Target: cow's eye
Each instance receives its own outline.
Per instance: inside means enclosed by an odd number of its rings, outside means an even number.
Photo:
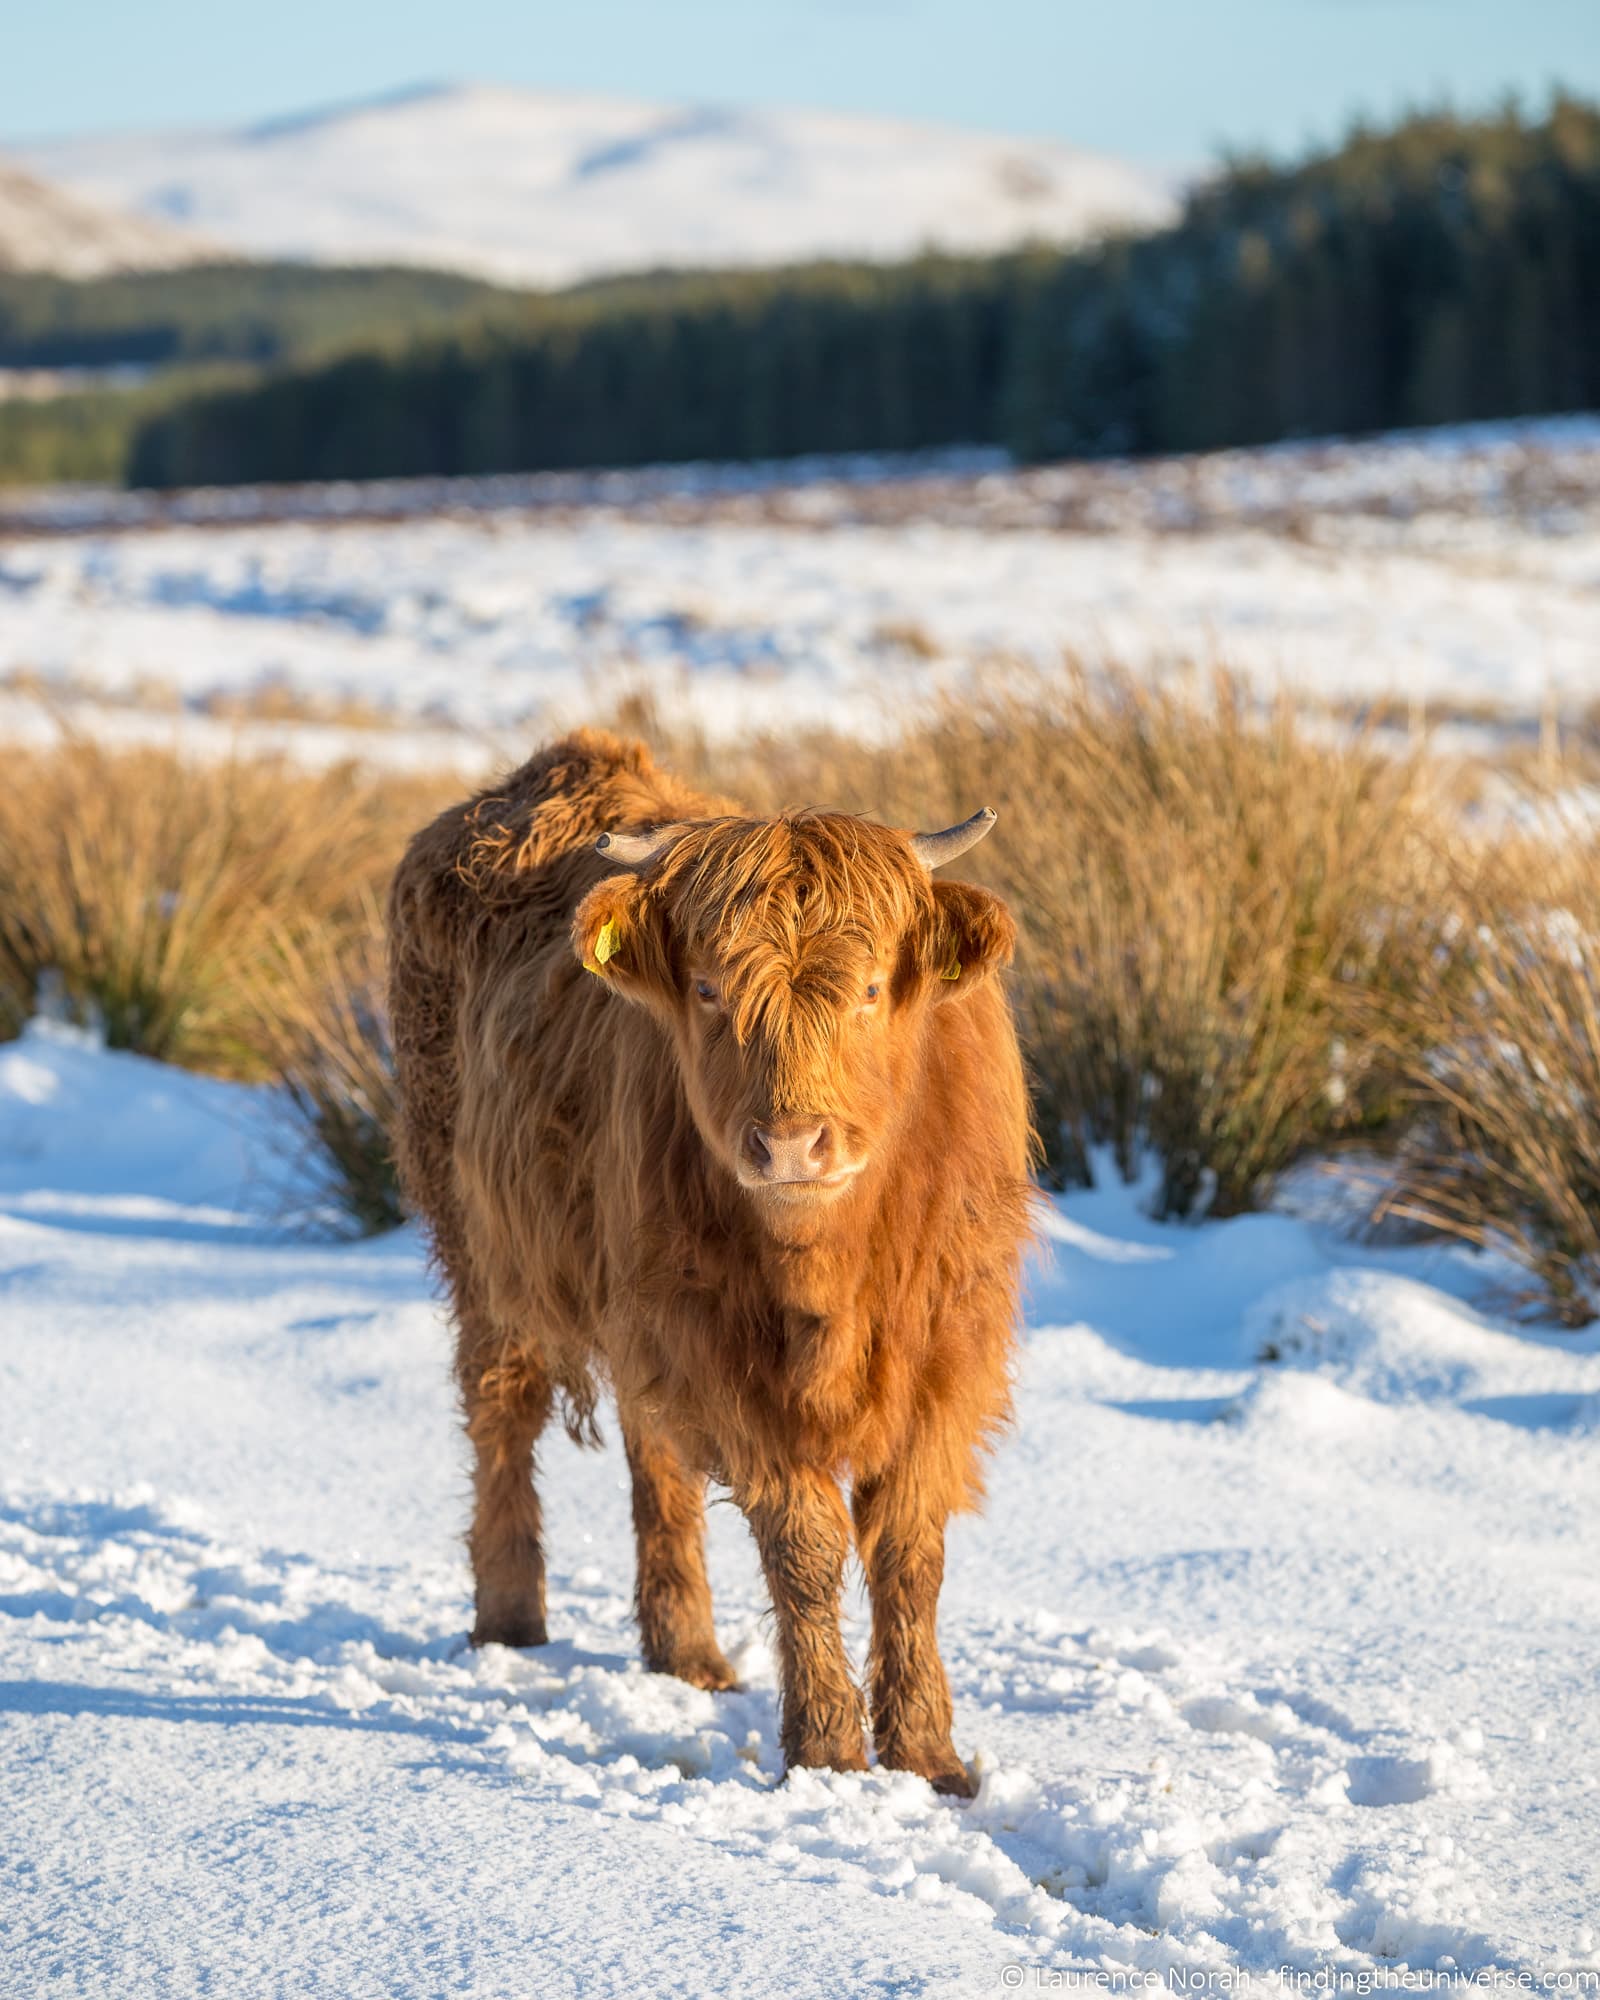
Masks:
[[[717,1000],[717,988],[710,982],[702,979],[695,982],[695,991],[697,996],[702,1002],[711,1003]]]
[[[865,1003],[869,1005],[873,1004],[879,999],[880,987],[878,983],[869,983],[865,990]]]

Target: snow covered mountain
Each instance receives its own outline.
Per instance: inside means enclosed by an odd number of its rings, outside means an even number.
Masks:
[[[1157,225],[1172,212],[1172,195],[1159,179],[1119,160],[1068,146],[819,112],[679,106],[497,87],[438,87],[250,128],[71,138],[33,146],[25,156],[33,169],[88,199],[116,203],[157,221],[195,228],[239,253],[334,262],[394,262],[459,269],[509,282],[562,285],[594,275],[649,268],[770,264],[822,256],[896,258],[929,246],[977,252],[1036,238],[1065,243],[1115,227]]]
[[[48,184],[0,160],[0,271],[52,271],[67,277],[84,278],[122,270],[164,269],[224,254],[218,247],[153,216],[131,214]]]

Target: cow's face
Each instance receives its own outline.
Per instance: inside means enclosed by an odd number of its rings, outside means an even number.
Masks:
[[[848,1196],[888,1153],[897,1126],[914,1096],[930,1007],[965,997],[1010,955],[1015,932],[1004,906],[981,889],[934,880],[905,835],[841,814],[803,813],[772,821],[720,820],[686,825],[640,873],[603,880],[582,902],[573,931],[576,951],[618,994],[649,1007],[671,1029],[687,1103],[707,1147],[780,1233]]]

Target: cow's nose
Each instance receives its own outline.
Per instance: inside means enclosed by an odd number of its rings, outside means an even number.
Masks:
[[[745,1143],[746,1157],[755,1176],[772,1184],[812,1181],[825,1177],[832,1166],[833,1145],[829,1126],[813,1119],[791,1119],[764,1125],[752,1123],[747,1129]]]

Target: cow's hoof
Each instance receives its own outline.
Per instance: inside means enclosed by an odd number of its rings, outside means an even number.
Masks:
[[[545,1617],[537,1612],[502,1611],[479,1612],[469,1640],[473,1648],[496,1644],[515,1649],[544,1646],[549,1642]]]
[[[976,1785],[951,1745],[945,1744],[912,1749],[895,1746],[880,1753],[880,1764],[886,1768],[908,1772],[921,1777],[939,1794],[968,1800],[976,1795]]]
[[[864,1742],[844,1740],[834,1743],[804,1743],[785,1753],[786,1777],[798,1769],[829,1769],[842,1772],[866,1771],[867,1763]]]
[[[977,1787],[966,1768],[958,1762],[953,1765],[929,1776],[928,1781],[936,1793],[962,1799],[972,1799],[976,1794]]]
[[[733,1690],[738,1684],[734,1670],[719,1649],[713,1648],[687,1653],[660,1669],[691,1685],[704,1690],[715,1692]]]

